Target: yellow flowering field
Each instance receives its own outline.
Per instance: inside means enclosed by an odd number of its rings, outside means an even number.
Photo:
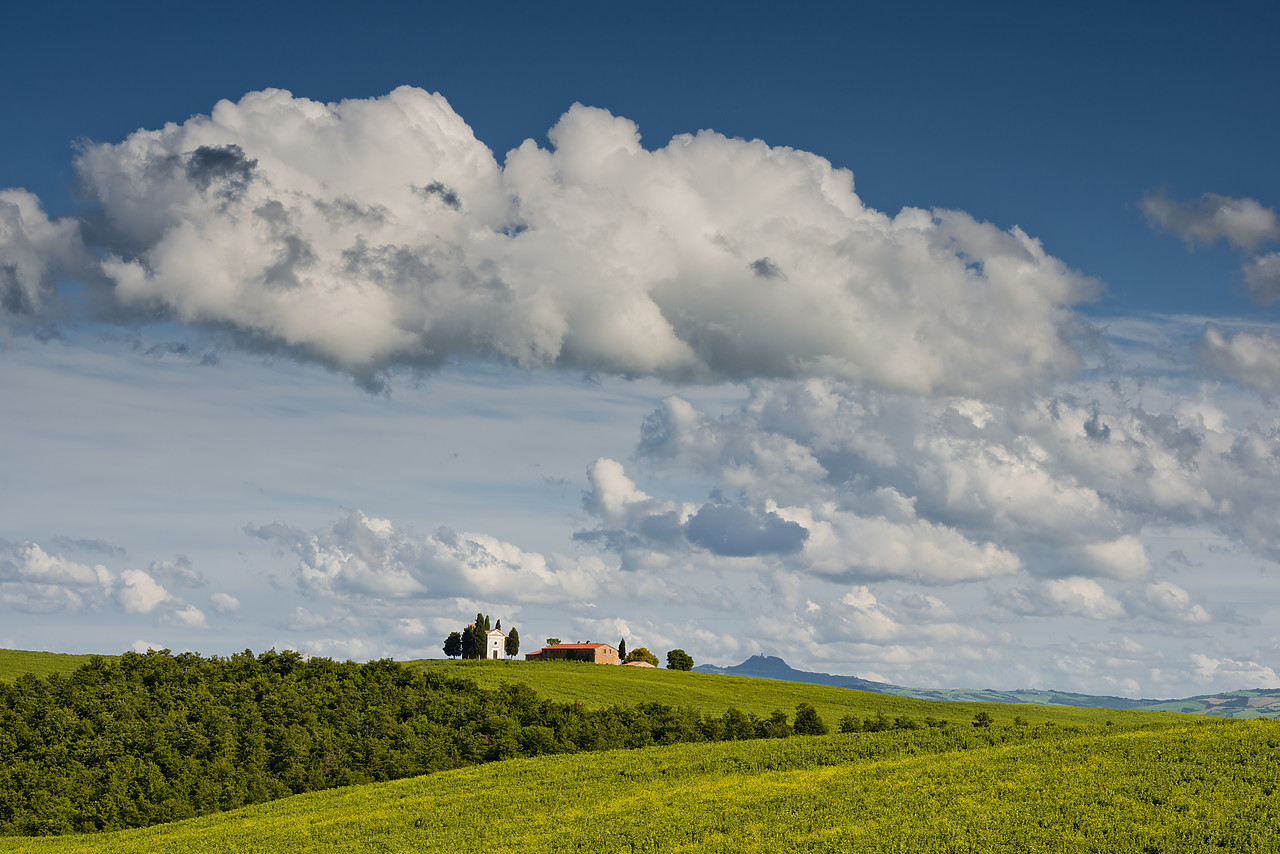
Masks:
[[[488,854],[659,852],[1280,852],[1280,722],[1241,722],[1172,717],[1146,726],[1028,726],[958,727],[677,746],[506,761],[400,781],[314,793],[215,816],[100,836],[0,840],[0,850],[46,854],[69,852],[433,852],[484,851]]]

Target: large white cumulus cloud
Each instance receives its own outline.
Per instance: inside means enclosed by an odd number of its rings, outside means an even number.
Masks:
[[[956,211],[905,209],[894,218],[863,206],[850,173],[813,154],[704,132],[676,137],[659,150],[643,149],[636,125],[602,110],[574,105],[549,133],[549,149],[527,140],[500,164],[440,95],[404,86],[381,98],[321,104],[272,89],[218,104],[210,114],[85,149],[76,162],[83,186],[101,208],[93,229],[116,302],[133,311],[168,314],[189,323],[230,326],[266,346],[284,346],[374,384],[390,365],[437,365],[452,358],[490,357],[525,366],[558,366],[684,381],[829,375],[912,391],[1000,392],[1074,370],[1071,305],[1089,297],[1095,284],[1072,272],[1016,227],[1007,232]]]
[[[357,509],[323,530],[305,531],[280,523],[248,528],[248,533],[287,548],[298,556],[297,579],[299,589],[307,595],[328,599],[383,602],[451,598],[469,598],[536,603],[576,602],[595,595],[606,569],[598,558],[575,559],[526,551],[489,535],[458,533],[444,527],[430,536],[397,529],[390,521],[368,516]]]

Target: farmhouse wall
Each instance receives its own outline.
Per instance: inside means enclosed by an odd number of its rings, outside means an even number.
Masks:
[[[560,644],[544,647],[538,651],[526,653],[526,660],[542,661],[549,660],[571,660],[584,661],[599,664],[608,664],[617,665],[621,663],[617,649],[607,644],[593,643],[582,643],[580,644]]]

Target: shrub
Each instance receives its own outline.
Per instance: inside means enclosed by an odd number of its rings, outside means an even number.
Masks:
[[[793,730],[798,735],[825,735],[830,731],[813,706],[807,703],[800,703],[797,707]]]

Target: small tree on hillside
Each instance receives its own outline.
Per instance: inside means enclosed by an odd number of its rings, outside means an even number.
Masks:
[[[625,639],[620,639],[618,647],[618,653],[620,661],[626,661],[627,653]]]
[[[560,639],[556,637],[550,637],[546,639],[546,646],[553,646],[557,645],[561,643]]]
[[[444,643],[443,650],[447,657],[451,659],[456,657],[462,654],[463,649],[462,634],[456,631],[449,634]]]
[[[478,641],[477,635],[479,634],[474,626],[468,626],[461,634],[461,655],[463,659],[475,659],[479,657],[479,652],[482,646]]]
[[[515,657],[519,654],[520,640],[518,630],[513,626],[508,633],[505,640],[505,652],[508,657]]]
[[[639,661],[644,661],[656,667],[660,664],[657,657],[646,648],[640,647],[630,652],[627,657],[626,662]]]
[[[667,669],[686,671],[690,671],[694,665],[694,661],[692,657],[682,649],[672,649],[667,654]]]

